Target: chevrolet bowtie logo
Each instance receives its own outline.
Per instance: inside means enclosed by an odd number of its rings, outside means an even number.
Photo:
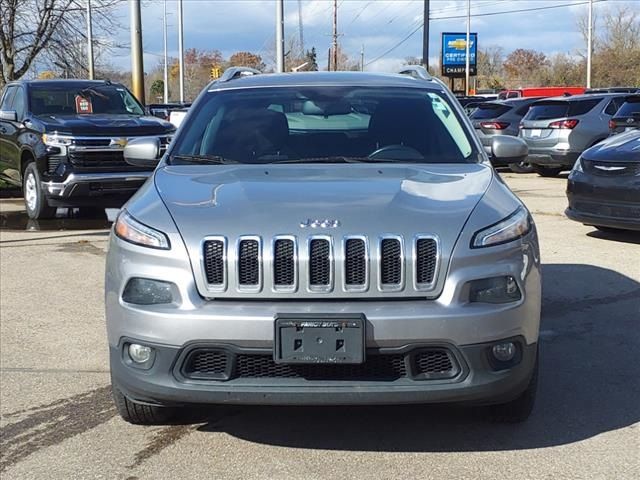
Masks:
[[[466,50],[466,40],[464,39],[457,39],[448,42],[448,46],[449,48],[453,48],[457,50]],[[473,40],[470,40],[470,47],[473,46]]]
[[[123,148],[127,145],[128,141],[128,138],[113,138],[112,140],[111,138],[110,146]]]

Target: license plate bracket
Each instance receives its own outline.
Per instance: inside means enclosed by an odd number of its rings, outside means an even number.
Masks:
[[[275,318],[274,353],[274,362],[284,364],[359,364],[365,361],[365,317],[361,314],[331,314],[317,315],[295,314],[280,314]]]

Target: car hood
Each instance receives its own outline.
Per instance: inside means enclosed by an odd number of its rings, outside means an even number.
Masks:
[[[157,170],[155,176],[156,188],[172,216],[187,246],[197,277],[203,238],[212,235],[224,236],[232,246],[240,235],[259,235],[267,246],[275,235],[295,235],[302,243],[309,235],[324,234],[339,240],[348,235],[365,235],[373,244],[383,234],[401,235],[409,245],[416,234],[435,234],[439,239],[443,272],[459,235],[471,213],[487,189],[493,177],[492,168],[482,164],[446,164],[415,166],[399,165],[341,164],[326,165],[166,166]],[[316,220],[338,220],[339,226],[331,228],[308,228],[301,224]],[[196,278],[203,294],[202,279]]]
[[[601,162],[640,162],[640,130],[634,130],[612,136],[583,152],[583,158],[590,160]]]
[[[36,117],[43,125],[46,132],[57,132],[65,134],[93,136],[113,135],[124,136],[157,135],[168,133],[176,129],[171,124],[156,117],[148,116],[104,114],[88,114],[54,115],[41,115]]]

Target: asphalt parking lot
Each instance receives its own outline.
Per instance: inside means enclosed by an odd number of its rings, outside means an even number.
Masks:
[[[108,222],[100,218],[75,218],[40,224],[26,221],[20,200],[0,199],[0,476],[4,479],[158,479],[241,478],[245,479],[388,478],[640,479],[640,234],[606,234],[564,218],[566,179],[509,174],[503,176],[532,212],[540,232],[544,280],[539,397],[532,417],[522,425],[495,425],[487,422],[478,411],[430,406],[321,408],[231,407],[194,410],[179,424],[151,428],[128,425],[117,416],[111,401],[103,307],[104,254],[107,247]]]

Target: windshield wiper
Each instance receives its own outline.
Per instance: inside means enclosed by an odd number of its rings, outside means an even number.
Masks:
[[[372,162],[373,160],[367,157],[334,156],[327,157],[309,157],[303,158],[275,160],[267,162],[272,164],[285,163],[293,164],[314,163],[361,163]]]
[[[241,162],[234,160],[228,159],[224,157],[217,155],[207,155],[199,154],[197,155],[173,155],[169,158],[172,164],[174,160],[177,160],[197,164],[237,164]]]

